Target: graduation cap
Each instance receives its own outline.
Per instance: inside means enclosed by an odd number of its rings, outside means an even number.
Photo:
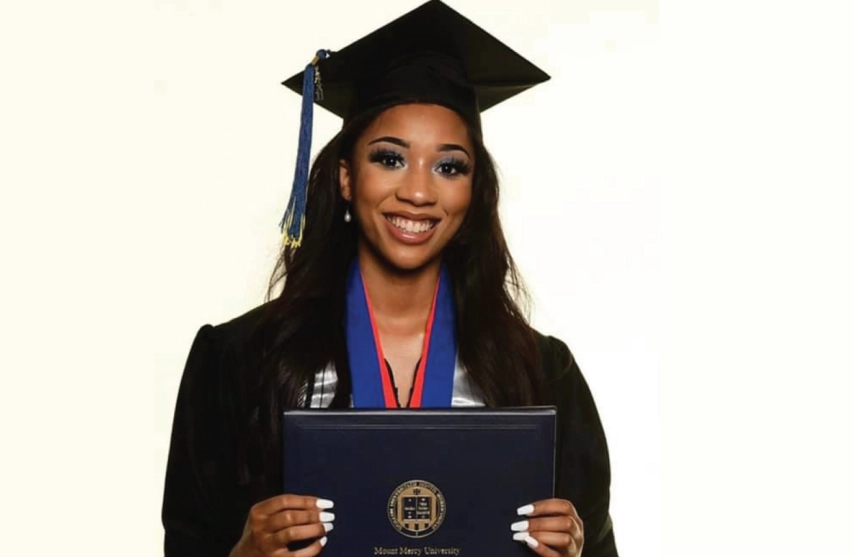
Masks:
[[[314,103],[342,118],[344,126],[366,111],[408,102],[430,103],[445,106],[455,111],[479,134],[481,128],[480,113],[548,79],[548,75],[484,30],[439,0],[431,0],[338,51],[320,50],[303,71],[284,81],[284,85],[302,96],[302,110],[295,178],[288,207],[280,224],[286,245],[298,247],[302,236],[310,157],[313,108]]]

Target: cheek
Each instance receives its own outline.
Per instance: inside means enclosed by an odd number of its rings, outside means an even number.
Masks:
[[[445,208],[448,213],[458,216],[462,216],[468,209],[471,203],[472,197],[472,183],[461,183],[459,184],[453,184],[447,191],[445,197]]]
[[[393,181],[389,178],[388,173],[374,167],[368,166],[358,170],[353,183],[353,192],[355,204],[362,205],[375,206],[383,200],[392,195],[394,186]]]

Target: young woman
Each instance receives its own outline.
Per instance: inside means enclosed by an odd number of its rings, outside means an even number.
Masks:
[[[274,283],[284,283],[279,297],[225,324],[201,327],[191,349],[179,390],[167,470],[163,510],[166,557],[196,555],[241,557],[276,556],[311,557],[321,554],[334,523],[334,505],[320,494],[283,494],[280,476],[282,452],[278,419],[285,408],[555,405],[558,409],[556,498],[528,504],[507,525],[507,533],[541,556],[617,556],[609,512],[610,467],[606,440],[591,393],[569,349],[561,340],[539,333],[527,323],[515,300],[521,291],[498,217],[498,180],[482,136],[480,112],[547,77],[441,3],[432,1],[339,53],[317,59],[288,85],[306,95],[309,108],[319,88],[324,92],[321,104],[344,118],[343,130],[320,151],[303,185],[298,176],[285,225],[289,230]],[[353,335],[366,329],[375,331],[373,338],[384,365],[379,372],[366,363],[354,347]],[[442,335],[452,338],[452,356],[442,370],[436,366],[443,343],[429,341]],[[434,372],[451,378],[444,391],[426,376]],[[361,322],[350,309],[363,302],[371,311]],[[450,308],[450,318],[436,318],[436,307]],[[377,390],[370,382],[386,381],[391,388]],[[466,49],[448,48],[466,36]],[[485,87],[500,80],[502,87]]]

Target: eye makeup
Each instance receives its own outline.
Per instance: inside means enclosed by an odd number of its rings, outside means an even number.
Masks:
[[[379,147],[372,150],[369,154],[369,161],[372,163],[379,163],[386,167],[393,168],[399,164],[402,165],[404,161],[402,156],[397,152],[391,149]]]
[[[471,164],[467,161],[457,157],[449,157],[444,159],[437,164],[437,168],[442,169],[442,168],[446,169],[445,174],[456,175],[466,175],[471,174],[472,168]]]
[[[439,173],[451,177],[461,175],[469,175],[472,171],[472,166],[469,162],[462,158],[453,156],[443,158],[434,166]],[[387,168],[397,168],[402,167],[405,163],[404,157],[398,152],[392,149],[383,147],[378,147],[371,151],[368,158],[371,163],[377,163]]]

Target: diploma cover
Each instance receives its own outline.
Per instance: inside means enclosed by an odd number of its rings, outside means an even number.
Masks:
[[[555,408],[547,407],[509,409],[462,408],[405,410],[338,409],[285,411],[283,423],[283,468],[285,492],[333,500],[334,527],[322,552],[322,557],[365,557],[383,555],[426,557],[433,556],[483,557],[530,556],[532,551],[523,543],[512,539],[511,523],[524,519],[516,513],[518,508],[538,500],[553,497],[555,469]]]

